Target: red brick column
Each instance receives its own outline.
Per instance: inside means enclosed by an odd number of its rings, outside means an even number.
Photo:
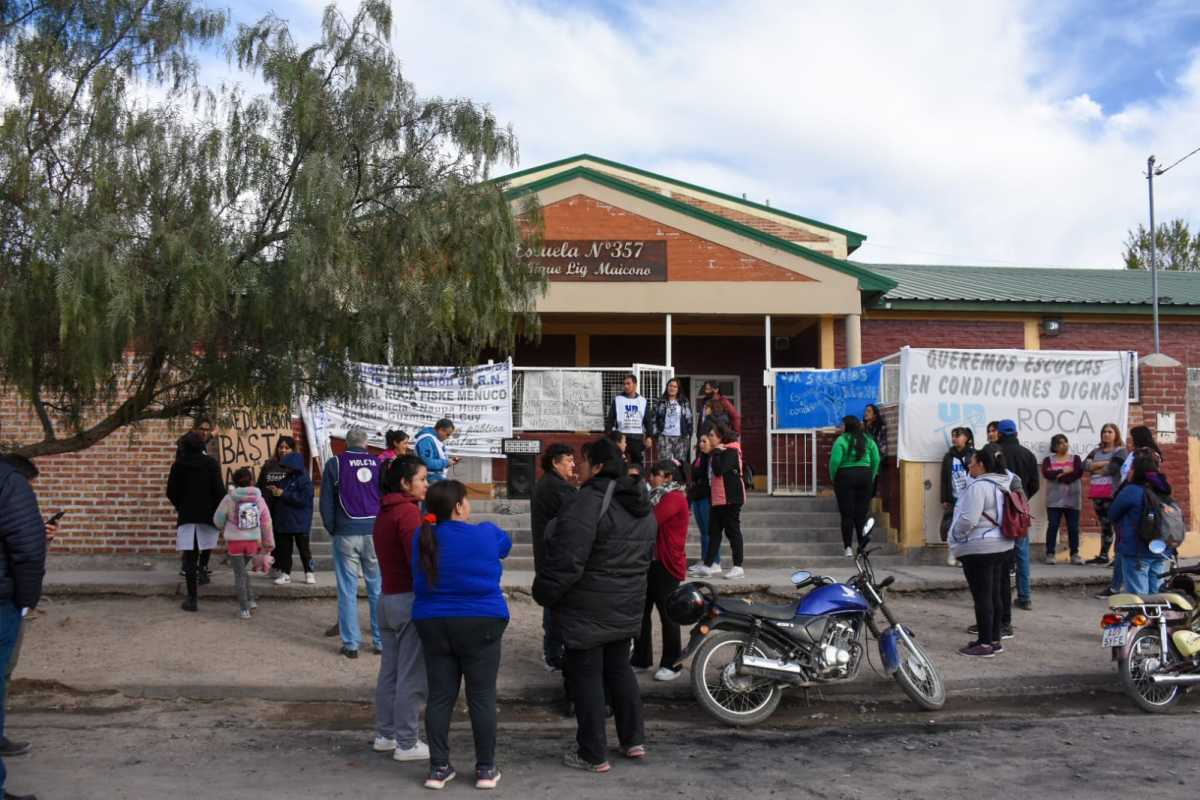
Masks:
[[[1183,366],[1150,366],[1143,363],[1140,369],[1140,388],[1142,419],[1130,418],[1130,427],[1143,423],[1154,431],[1164,458],[1163,469],[1171,484],[1174,498],[1182,508],[1185,519],[1190,519],[1190,508],[1188,435],[1186,401],[1187,387],[1187,369]],[[1162,443],[1157,426],[1159,413],[1173,413],[1175,417],[1175,444]]]

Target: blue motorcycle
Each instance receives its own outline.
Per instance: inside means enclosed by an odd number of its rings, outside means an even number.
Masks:
[[[877,582],[870,562],[869,527],[856,559],[857,574],[842,583],[801,570],[790,577],[797,590],[809,590],[800,599],[781,605],[753,603],[746,600],[720,597],[712,585],[700,582],[682,584],[671,597],[668,610],[679,625],[693,625],[690,640],[676,666],[692,657],[691,678],[694,695],[709,714],[728,725],[749,726],[769,718],[778,706],[785,688],[804,688],[852,681],[858,676],[866,653],[865,632],[878,640],[882,664],[910,698],[924,710],[938,710],[945,704],[945,689],[941,673],[907,627],[900,624],[886,604],[883,594],[894,581],[892,575]],[[889,626],[882,631],[875,617],[878,610]]]

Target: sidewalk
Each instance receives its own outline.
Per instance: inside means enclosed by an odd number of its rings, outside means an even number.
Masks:
[[[49,574],[47,598],[30,622],[13,691],[34,691],[58,684],[80,692],[116,692],[132,697],[244,698],[306,702],[339,701],[372,702],[378,662],[366,640],[356,661],[339,656],[340,639],[322,634],[336,618],[336,604],[327,574],[318,586],[273,587],[262,577],[255,581],[262,603],[250,622],[237,619],[230,571],[218,569],[213,584],[202,588],[199,614],[179,610],[179,576],[160,569],[140,572],[66,572]],[[1087,584],[1101,585],[1107,577],[1101,569],[1037,566],[1032,612],[1013,610],[1017,637],[1007,642],[1004,656],[983,661],[961,657],[955,652],[969,640],[964,628],[974,620],[970,597],[961,587],[961,576],[948,566],[896,569],[897,586],[910,590],[893,594],[892,610],[922,641],[943,672],[950,697],[1023,696],[1033,694],[1115,688],[1117,679],[1107,650],[1100,648],[1098,622],[1106,607]],[[541,610],[527,595],[529,575],[509,575],[511,621],[505,636],[498,695],[505,703],[542,704],[559,699],[561,676],[546,671],[541,660]],[[858,681],[813,692],[813,698],[867,704],[907,702],[893,680],[880,676],[877,644],[868,641],[868,660]],[[641,674],[643,695],[651,702],[692,702],[688,672],[666,684]],[[739,585],[749,588],[781,586],[782,573]],[[362,628],[367,631],[366,602],[359,603]]]
[[[154,561],[145,569],[56,569],[52,557],[44,584],[46,595],[53,597],[131,596],[137,597],[176,596],[186,592],[175,561]],[[960,568],[905,564],[876,567],[877,576],[895,575],[896,580],[889,592],[896,594],[966,590],[966,583]],[[1092,566],[1075,566],[1060,562],[1052,567],[1038,562],[1031,565],[1033,589],[1072,587],[1101,587],[1110,579],[1112,569]],[[720,592],[734,594],[767,593],[786,597],[792,595],[791,569],[753,570],[743,579],[731,581],[716,577],[709,580]],[[263,597],[284,599],[335,598],[336,594],[333,574],[318,573],[316,586],[305,585],[302,581],[286,586],[276,586],[263,575],[252,577],[256,593]],[[234,594],[231,569],[221,566],[218,556],[214,561],[213,582],[203,588],[202,595],[231,598]],[[505,571],[502,581],[503,588],[512,595],[528,594],[533,578],[533,572]],[[820,569],[821,573],[842,581],[855,571],[848,558],[845,567],[837,569]],[[360,595],[365,596],[365,590],[360,585]]]

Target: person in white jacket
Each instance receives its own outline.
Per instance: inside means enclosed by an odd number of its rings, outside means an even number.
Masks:
[[[948,538],[950,552],[961,564],[974,601],[978,638],[959,650],[963,656],[989,658],[1002,652],[1002,621],[1004,609],[1004,572],[1008,554],[1013,548],[1013,540],[1006,538],[1001,531],[1003,508],[1003,493],[1010,490],[1011,477],[1005,468],[1002,454],[996,446],[990,445],[973,454],[968,470],[971,479],[957,499]]]

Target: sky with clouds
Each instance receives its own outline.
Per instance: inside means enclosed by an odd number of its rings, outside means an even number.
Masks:
[[[488,104],[519,135],[522,169],[584,151],[752,199],[864,233],[869,238],[854,258],[869,262],[951,263],[1038,266],[1118,267],[1127,230],[1146,221],[1145,158],[1153,153],[1166,164],[1200,146],[1200,2],[1065,0],[971,2],[849,3],[683,0],[638,3],[535,0],[394,0],[393,44],[409,78],[423,95],[464,96]],[[1200,229],[1200,154],[1155,181],[1158,219],[1183,217]],[[253,0],[234,9],[234,20],[249,21],[268,10],[290,20],[297,34],[315,36],[324,1],[280,3]],[[212,75],[228,71],[222,60],[212,60]]]

